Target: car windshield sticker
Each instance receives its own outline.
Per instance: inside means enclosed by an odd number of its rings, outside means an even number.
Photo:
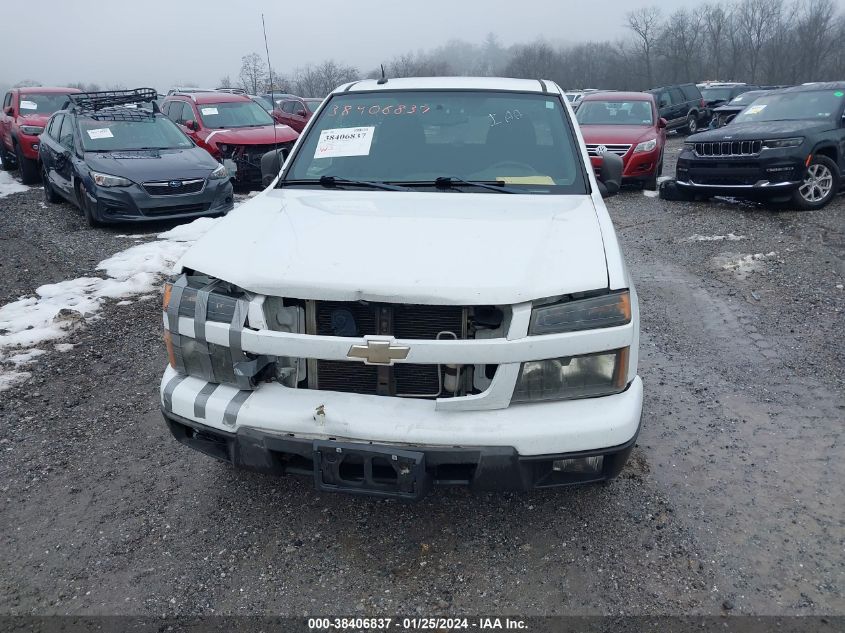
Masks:
[[[838,91],[834,93],[834,97],[835,96],[839,98],[845,96],[845,92],[839,91]]]
[[[767,106],[767,104],[762,104],[758,105],[754,105],[748,108],[747,113],[749,115],[753,115],[758,114],[764,110]]]
[[[92,140],[108,138],[113,138],[113,134],[109,128],[99,128],[87,130],[87,134]]]
[[[22,100],[20,103],[20,108],[23,109],[32,110],[36,110],[39,108],[38,107],[37,103],[30,101],[26,100]]]
[[[555,107],[555,105],[553,101],[546,101],[545,103],[545,107],[548,109],[554,109]]]
[[[218,109],[215,107],[203,107],[200,112],[204,115],[218,115]]]
[[[363,156],[369,155],[375,129],[373,126],[367,127],[328,129],[321,132],[314,155],[314,159],[340,157]]]
[[[137,104],[125,104],[124,107],[132,109],[137,109]]]
[[[537,185],[555,185],[555,182],[552,177],[539,175],[537,176],[497,176],[496,179],[498,182],[502,182],[506,184]]]

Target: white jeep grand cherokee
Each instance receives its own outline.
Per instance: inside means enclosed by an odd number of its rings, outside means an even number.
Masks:
[[[272,186],[225,217],[187,252],[164,294],[164,325],[170,364],[161,381],[162,410],[173,435],[186,445],[239,467],[280,474],[311,475],[318,489],[411,499],[421,498],[433,484],[468,485],[476,489],[521,490],[611,479],[621,471],[639,432],[643,386],[637,374],[639,304],[600,192],[615,189],[612,159],[603,186],[596,180],[580,133],[560,88],[552,82],[508,79],[439,78],[360,81],[337,88],[314,115]]]

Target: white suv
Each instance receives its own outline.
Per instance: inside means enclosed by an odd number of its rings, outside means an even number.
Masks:
[[[312,475],[318,489],[418,500],[434,484],[468,485],[477,489],[520,490],[610,479],[621,471],[639,432],[643,391],[637,372],[639,319],[637,298],[577,124],[559,86],[547,81],[483,78],[417,78],[357,82],[339,87],[316,112],[271,186],[224,218],[186,253],[164,295],[164,324],[170,363],[160,383],[163,413],[175,438],[189,446],[237,466],[273,473]],[[606,190],[614,189],[609,167]]]

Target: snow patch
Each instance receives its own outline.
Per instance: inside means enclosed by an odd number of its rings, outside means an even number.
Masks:
[[[74,344],[64,343],[54,344],[54,348],[56,351],[64,353],[72,350],[75,346]]]
[[[659,192],[646,189],[645,190],[644,188],[643,193],[646,197],[655,198],[659,197]]]
[[[708,236],[697,234],[695,234],[689,237],[682,239],[681,242],[690,242],[703,241],[707,242],[714,241],[738,241],[747,239],[747,237],[743,235],[736,235],[732,233],[725,235],[714,235]]]
[[[738,279],[745,279],[750,273],[762,270],[764,262],[769,259],[776,256],[777,252],[771,252],[765,254],[761,253],[745,255],[731,254],[726,254],[716,258],[716,262],[722,269],[734,272]]]
[[[46,353],[44,350],[38,349],[33,349],[11,356],[6,360],[18,367],[30,364],[34,361],[34,359]]]
[[[195,241],[215,225],[218,219],[200,218],[190,223],[178,226],[157,236],[155,240],[133,246],[100,262],[95,269],[104,272],[105,277],[83,277],[41,286],[35,290],[35,296],[25,297],[0,307],[0,360],[4,351],[15,349],[19,353],[6,360],[16,366],[15,358],[25,359],[26,364],[45,352],[35,348],[39,344],[64,338],[67,334],[95,318],[107,299],[122,299],[118,305],[132,303],[126,298],[143,295],[139,300],[149,300],[156,297],[162,275],[170,272],[175,264]],[[0,370],[0,391],[29,378],[26,372],[6,371]],[[60,351],[69,351],[74,345],[59,344],[54,347]]]
[[[12,177],[9,173],[0,171],[0,198],[2,198],[12,194],[24,192],[29,190],[28,186],[22,184]]]

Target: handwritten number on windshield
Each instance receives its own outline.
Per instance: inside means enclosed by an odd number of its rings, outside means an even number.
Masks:
[[[427,114],[431,109],[428,104],[410,104],[386,105],[374,104],[370,106],[361,105],[354,107],[358,114],[362,116],[366,114],[372,116],[382,115],[386,116],[393,115],[404,115]],[[331,109],[326,112],[326,116],[331,117],[337,116],[344,117],[348,116],[353,113],[353,106],[349,105],[340,106],[335,104]]]
[[[487,114],[491,121],[490,127],[494,127],[503,124],[509,124],[516,120],[520,120],[523,116],[521,112],[517,109],[512,110],[506,110],[503,117],[497,113],[493,113]]]

